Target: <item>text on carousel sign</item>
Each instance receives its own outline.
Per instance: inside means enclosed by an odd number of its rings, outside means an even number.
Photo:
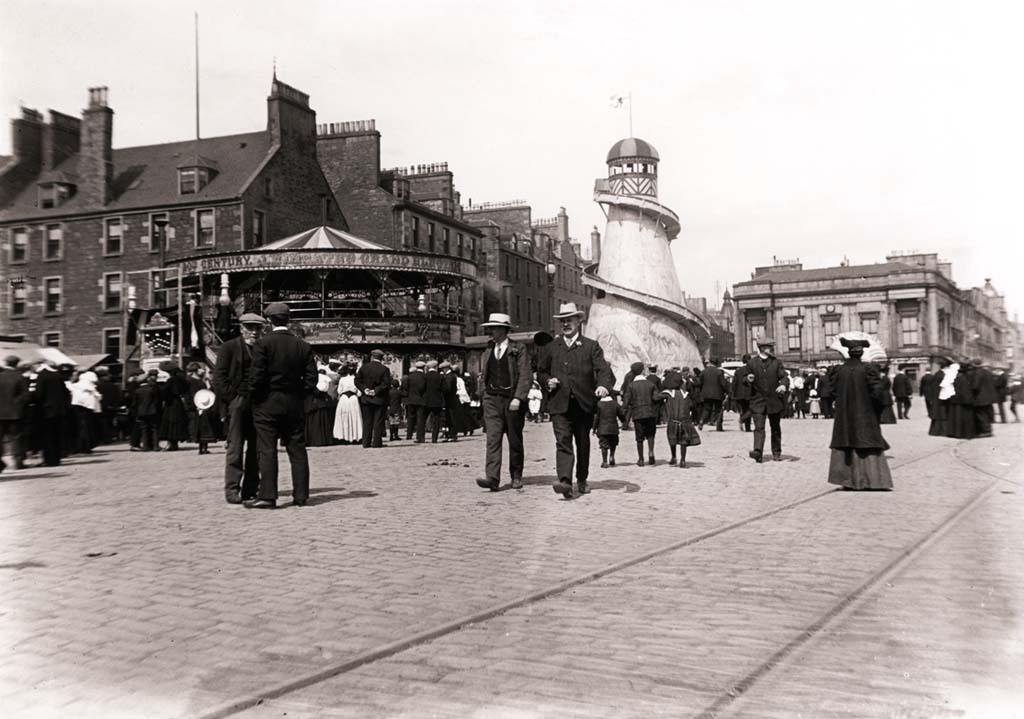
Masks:
[[[183,274],[255,271],[260,270],[315,269],[360,269],[402,271],[413,271],[474,277],[475,273],[472,264],[458,258],[443,257],[403,253],[332,250],[318,251],[299,250],[229,254],[192,258],[180,263]]]

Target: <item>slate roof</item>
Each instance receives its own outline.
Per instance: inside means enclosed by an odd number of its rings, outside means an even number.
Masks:
[[[888,262],[866,265],[846,266],[801,270],[785,270],[769,272],[743,282],[735,283],[734,287],[766,283],[788,283],[881,277],[900,272],[922,271],[924,268],[898,262]]]
[[[636,157],[647,158],[651,158],[655,160],[659,160],[659,154],[652,144],[638,138],[626,138],[616,142],[609,151],[605,162],[610,162],[616,159]]]
[[[239,197],[251,177],[269,155],[271,148],[270,134],[265,131],[171,143],[113,149],[114,177],[111,203],[102,206],[85,204],[80,190],[57,208],[37,208],[37,183],[32,181],[0,214],[0,221],[32,220],[95,211],[111,214],[131,210],[180,204],[192,204],[229,200]],[[210,183],[197,193],[182,195],[178,192],[178,168],[181,163],[194,160],[197,155],[218,170]],[[80,155],[74,155],[46,174],[80,178],[78,167]]]

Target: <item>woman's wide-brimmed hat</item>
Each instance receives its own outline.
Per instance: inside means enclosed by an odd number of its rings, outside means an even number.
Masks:
[[[213,407],[216,400],[215,394],[210,389],[199,389],[195,394],[193,399],[195,407],[199,410],[202,411],[208,410]]]
[[[574,316],[579,317],[583,317],[585,313],[576,307],[578,306],[573,302],[568,303],[562,303],[558,313],[552,316],[556,319],[563,319]]]
[[[511,329],[512,325],[510,315],[502,313],[491,313],[487,322],[481,323],[481,327],[503,327]]]

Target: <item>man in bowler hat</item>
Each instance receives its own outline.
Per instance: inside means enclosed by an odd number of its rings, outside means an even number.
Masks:
[[[527,399],[532,382],[529,356],[524,345],[510,339],[511,317],[502,313],[492,313],[482,327],[489,328],[491,340],[483,357],[481,377],[482,393],[482,408],[486,438],[485,478],[475,480],[479,486],[497,492],[500,485],[503,438],[508,437],[509,453],[509,468],[513,489],[523,489],[522,476],[525,458],[523,439]]]
[[[582,336],[580,328],[583,314],[574,303],[561,304],[559,313],[553,316],[561,322],[561,335],[549,344],[538,366],[538,379],[550,392],[548,406],[556,443],[556,464],[557,480],[552,489],[569,500],[573,497],[572,480],[574,462],[578,490],[581,495],[590,492],[587,482],[589,473],[590,435],[597,400],[610,394],[614,384],[614,376],[599,344],[594,340]]]
[[[305,438],[304,402],[317,386],[318,374],[312,347],[289,330],[290,309],[285,303],[276,302],[267,306],[266,313],[273,330],[257,341],[253,349],[252,382],[253,416],[259,444],[260,477],[256,501],[247,506],[258,508],[275,508],[278,495],[278,471],[277,448],[279,441],[287,451],[291,468],[294,506],[302,507],[307,503],[309,494],[309,469]]]
[[[758,463],[762,462],[765,437],[765,419],[769,422],[771,433],[771,447],[773,459],[777,461],[781,459],[782,446],[781,439],[781,414],[785,406],[784,397],[790,381],[780,361],[774,357],[774,340],[770,338],[763,338],[757,341],[758,354],[749,360],[746,366],[737,370],[746,374],[751,390],[750,406],[754,425],[754,447],[748,455]]]
[[[390,370],[381,363],[385,353],[379,349],[373,349],[370,361],[363,364],[356,373],[354,380],[356,386],[362,394],[359,400],[361,408],[363,429],[362,444],[364,448],[381,448],[382,444],[391,380]]]

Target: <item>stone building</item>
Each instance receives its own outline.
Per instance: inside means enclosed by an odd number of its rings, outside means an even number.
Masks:
[[[483,315],[500,311],[510,315],[518,332],[551,331],[552,316],[561,303],[574,302],[587,313],[592,300],[592,291],[582,284],[582,273],[587,261],[583,258],[581,244],[569,236],[569,217],[564,206],[554,218],[534,219],[530,205],[524,199],[465,206],[462,211],[464,219],[483,233],[479,262],[481,283],[483,288]]]
[[[836,351],[829,349],[840,332],[860,330],[877,336],[894,364],[919,377],[933,355],[978,357],[992,365],[1005,366],[1006,342],[1006,314],[1002,299],[988,281],[985,288],[962,291],[953,280],[951,263],[940,261],[936,254],[892,253],[883,264],[851,265],[805,270],[798,261],[775,261],[774,265],[756,268],[750,280],[734,285],[732,295],[735,305],[736,355],[753,351],[755,339],[769,334],[775,338],[777,355],[790,367],[826,366],[840,359]]]
[[[463,219],[460,194],[455,188],[453,174],[445,162],[387,169],[382,169],[380,161],[381,137],[374,120],[322,124],[318,127],[317,152],[320,164],[352,232],[393,248],[452,256],[477,262],[483,232]],[[475,283],[466,287],[460,297],[448,296],[445,301],[462,307],[466,316],[467,330],[474,330],[484,310],[482,294]]]
[[[16,336],[77,354],[118,353],[123,325],[122,296],[130,283],[137,289],[140,306],[161,305],[159,268],[174,259],[258,247],[270,240],[323,224],[348,227],[318,162],[315,114],[305,94],[274,78],[267,102],[267,129],[242,134],[117,149],[113,147],[114,110],[109,106],[107,88],[92,88],[81,119],[50,110],[49,123],[35,110],[26,109],[12,123],[14,156],[0,163],[0,287],[0,334]]]

